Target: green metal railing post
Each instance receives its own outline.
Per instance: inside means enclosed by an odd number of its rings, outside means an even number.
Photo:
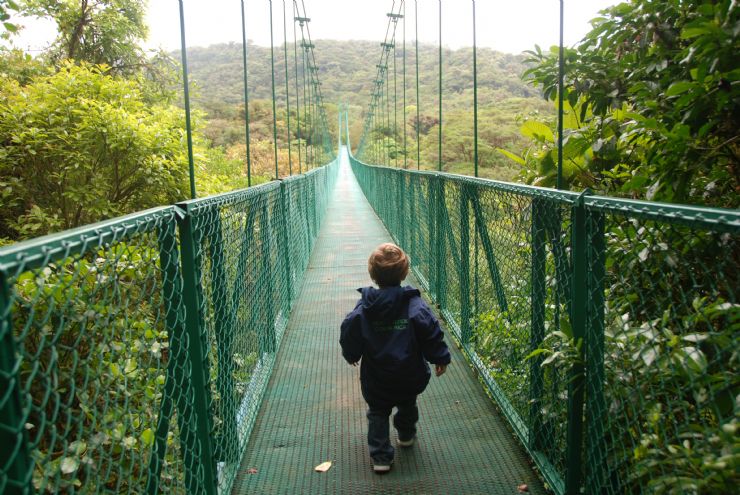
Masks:
[[[176,394],[177,386],[175,378],[179,370],[187,370],[187,355],[185,351],[185,339],[183,300],[176,223],[172,221],[164,224],[158,230],[158,243],[160,268],[162,275],[162,296],[166,310],[165,320],[171,354],[168,363],[163,393],[158,416],[155,437],[148,470],[146,492],[152,495],[160,493],[159,482],[167,448],[167,439],[171,418],[174,411],[174,397],[177,397],[177,411],[184,411],[189,407],[188,390]],[[185,466],[194,466],[197,454],[188,448],[187,439],[192,426],[187,415],[180,413],[177,417],[180,434],[180,446]],[[193,470],[185,470],[185,485],[194,491],[198,485],[198,479],[194,475]],[[184,371],[180,371],[182,379],[189,379]]]
[[[447,232],[443,232],[445,228],[444,216],[446,215],[446,209],[444,179],[440,176],[436,174],[435,179],[436,184],[435,186],[437,198],[436,203],[436,213],[435,218],[437,235],[435,239],[436,259],[436,269],[437,273],[436,280],[437,301],[441,310],[446,308],[446,246]]]
[[[532,201],[531,228],[531,294],[531,323],[529,353],[539,348],[545,336],[546,273],[546,232],[545,227],[546,203],[535,197]],[[536,451],[541,450],[544,444],[542,417],[541,409],[544,390],[543,372],[541,364],[544,359],[541,355],[530,359],[530,412],[529,416],[530,424],[529,448]]]
[[[275,284],[271,261],[272,253],[272,247],[267,196],[261,197],[260,224],[260,228],[261,250],[260,254],[261,264],[261,270],[259,288],[259,293],[266,294],[264,312],[260,322],[261,328],[259,334],[260,354],[271,354],[275,352],[277,347],[276,330],[276,313],[274,305]]]
[[[218,368],[217,377],[217,389],[220,395],[219,408],[219,415],[223,423],[219,438],[215,445],[222,450],[215,452],[217,460],[233,463],[238,461],[237,428],[237,413],[234,407],[235,401],[233,373],[233,344],[235,331],[234,318],[235,314],[231,307],[227,284],[227,275],[222,228],[221,216],[216,209],[212,225],[209,229],[208,240],[210,259],[210,272],[211,291],[213,295],[214,317],[214,330],[216,339]]]
[[[438,224],[436,216],[437,207],[436,194],[436,180],[432,175],[427,182],[427,194],[428,206],[426,215],[428,232],[427,247],[429,270],[429,277],[428,284],[429,291],[434,299],[438,299],[435,293],[436,287],[436,276],[437,272],[435,268],[437,263],[436,256],[436,244],[437,235],[436,228]]]
[[[572,273],[570,315],[570,319],[574,342],[581,343],[581,358],[583,354],[582,344],[586,332],[588,301],[589,295],[587,273],[587,249],[586,209],[583,204],[583,198],[587,190],[579,196],[572,209],[571,251],[572,261]],[[580,360],[573,364],[568,373],[568,394],[567,415],[565,495],[576,495],[580,493],[583,464],[582,454],[583,448],[583,413],[585,384],[583,360]]]
[[[193,227],[193,217],[188,203],[182,203],[177,206],[184,210],[185,216],[178,221],[181,249],[183,288],[183,297],[185,309],[185,332],[187,336],[187,355],[191,377],[187,380],[193,391],[193,409],[196,436],[187,438],[188,448],[196,452],[200,449],[198,457],[194,459],[191,469],[202,470],[204,486],[200,487],[203,493],[213,495],[217,493],[216,459],[213,451],[212,426],[210,404],[209,366],[207,361],[206,344],[204,340],[205,327],[203,319],[202,308],[203,297],[200,272],[201,268],[200,257],[197,253],[200,245],[200,237]],[[188,414],[181,410],[179,414]]]
[[[15,344],[12,329],[11,300],[8,276],[4,271],[0,271],[0,391],[0,446],[0,465],[2,469],[0,479],[0,492],[9,494],[33,493],[32,477],[34,466],[28,447],[28,436],[26,428],[27,416],[24,412],[21,397],[21,385],[19,381]]]
[[[588,211],[587,223],[588,233],[588,319],[584,343],[587,389],[585,416],[587,425],[585,455],[588,462],[585,481],[586,493],[601,493],[609,475],[609,469],[605,441],[605,427],[603,419],[608,414],[608,410],[604,393],[605,373],[604,367],[605,349],[605,291],[606,265],[605,224],[604,213],[597,211]]]
[[[285,306],[286,310],[290,310],[290,303],[293,298],[293,271],[292,273],[289,245],[289,238],[288,227],[289,229],[288,214],[289,209],[287,205],[288,195],[285,182],[281,182],[279,191],[280,197],[280,215],[282,219],[280,229],[283,262],[285,269],[285,277],[287,300]]]
[[[467,186],[463,186],[460,191],[459,199],[460,201],[460,217],[461,223],[460,246],[460,290],[461,312],[460,320],[461,332],[461,340],[464,345],[469,344],[471,340],[471,318],[470,295],[470,230],[469,207],[469,190]]]

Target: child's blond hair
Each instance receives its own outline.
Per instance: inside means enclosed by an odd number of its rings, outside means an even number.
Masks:
[[[377,283],[380,287],[386,287],[399,285],[404,280],[408,274],[409,268],[409,259],[405,252],[399,247],[392,243],[383,243],[375,248],[368,259],[368,271],[373,281]]]

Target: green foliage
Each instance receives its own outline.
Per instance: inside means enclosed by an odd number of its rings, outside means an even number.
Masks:
[[[633,0],[604,10],[592,23],[594,29],[574,48],[566,49],[565,60],[566,111],[564,149],[565,179],[574,187],[591,187],[601,191],[664,201],[697,203],[735,207],[739,205],[740,170],[737,133],[740,110],[740,66],[738,62],[738,8],[731,0],[672,0],[664,2]],[[535,65],[524,74],[534,85],[541,86],[546,98],[557,99],[557,48],[545,53],[538,46],[530,55],[529,61]],[[524,177],[528,182],[551,185],[555,144],[539,135],[534,137]],[[554,128],[554,121],[540,122]]]
[[[51,18],[57,23],[58,36],[47,56],[56,64],[60,64],[67,59],[88,62],[92,64],[104,64],[110,67],[113,73],[131,75],[138,73],[141,65],[146,59],[138,43],[145,39],[148,31],[145,21],[146,0],[25,0],[21,5],[21,12],[25,15]]]
[[[2,0],[0,3],[0,21],[4,28],[4,32],[0,33],[0,39],[8,39],[20,29],[17,24],[10,22],[11,13],[14,11],[18,11],[18,5],[12,0]]]
[[[0,236],[16,238],[36,235],[55,230],[69,228],[129,212],[182,199],[187,182],[187,162],[182,145],[184,134],[181,111],[173,107],[146,104],[134,82],[111,77],[104,67],[66,64],[58,73],[34,77],[27,86],[8,78],[0,79],[0,178],[3,187]]]
[[[158,283],[156,238],[150,237],[145,243],[118,243],[112,248],[99,250],[79,259],[67,258],[38,271],[22,273],[15,285],[16,300],[12,310],[15,321],[25,322],[21,349],[25,359],[20,360],[19,378],[33,400],[25,427],[34,447],[32,454],[36,464],[32,483],[39,493],[71,492],[79,490],[100,493],[143,492],[164,386],[169,348],[168,334],[164,326],[164,305]],[[176,437],[167,435],[165,465],[179,464]],[[177,482],[178,474],[167,467],[161,482],[165,487]],[[39,373],[38,364],[43,362],[43,372]],[[63,403],[63,411],[54,410]]]

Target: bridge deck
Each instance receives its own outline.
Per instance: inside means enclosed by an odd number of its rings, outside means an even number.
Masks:
[[[438,379],[433,377],[429,387],[419,398],[420,417],[418,441],[412,449],[397,449],[394,469],[385,476],[374,475],[367,452],[365,406],[359,387],[359,369],[348,366],[341,357],[338,341],[340,321],[356,302],[358,294],[354,289],[370,283],[367,273],[367,258],[372,247],[391,238],[364,197],[353,175],[345,152],[342,158],[338,181],[307,272],[301,294],[295,305],[250,442],[235,484],[234,493],[265,494],[516,494],[518,485],[525,483],[534,495],[545,492],[522,450],[485,394],[459,351],[452,344],[453,362],[445,375]],[[312,468],[326,460],[333,460],[333,466],[327,473],[315,473]]]

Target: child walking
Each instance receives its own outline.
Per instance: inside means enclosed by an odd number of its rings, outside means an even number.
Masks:
[[[383,243],[371,253],[368,262],[369,275],[380,288],[366,287],[357,290],[363,295],[342,323],[340,341],[343,357],[355,367],[361,360],[360,377],[362,394],[368,405],[368,444],[374,472],[381,474],[390,471],[395,452],[389,438],[389,417],[393,408],[398,408],[393,420],[398,435],[398,446],[409,447],[414,443],[418,418],[416,398],[426,387],[430,379],[431,372],[427,362],[434,364],[436,377],[442,375],[451,359],[440,325],[430,309],[422,299],[418,290],[410,286],[401,287],[400,283],[408,276],[409,260],[404,251],[392,243]]]

